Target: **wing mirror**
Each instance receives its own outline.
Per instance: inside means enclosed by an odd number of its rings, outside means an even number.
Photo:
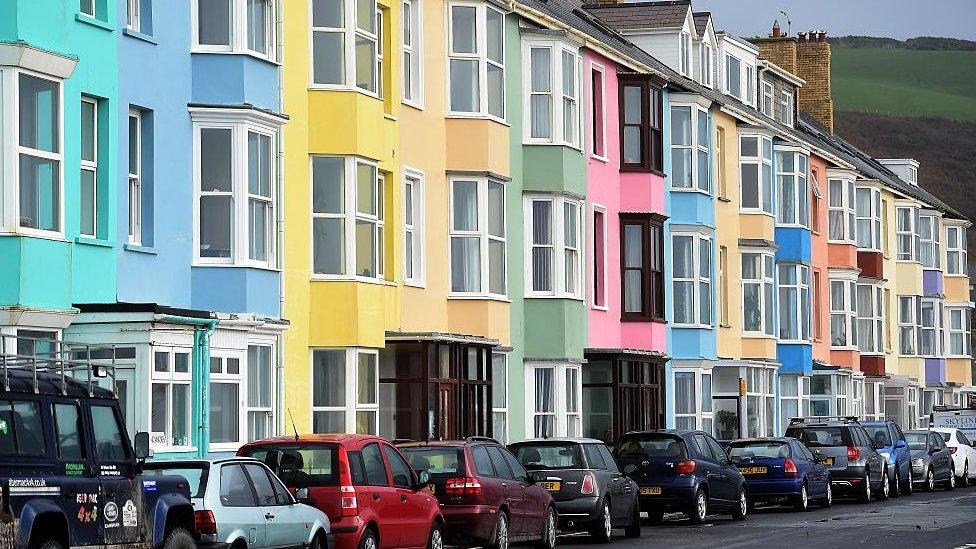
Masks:
[[[417,478],[417,485],[414,487],[418,490],[425,489],[430,481],[430,475],[427,470],[423,470],[418,473]]]
[[[895,441],[894,448],[899,449],[907,448],[908,446],[907,442],[902,439],[898,439],[900,440]]]
[[[633,464],[629,464],[624,467],[623,472],[628,475],[630,475],[636,472],[637,470],[637,466]]]
[[[150,438],[148,432],[137,432],[134,438],[134,450],[136,459],[142,461],[146,459],[150,456],[149,440]]]
[[[309,497],[309,491],[307,487],[305,487],[296,489],[294,493],[296,502],[304,504],[314,506],[315,504],[314,500]]]
[[[534,484],[545,481],[549,476],[544,472],[532,471],[534,472],[529,472],[528,477],[528,483]]]

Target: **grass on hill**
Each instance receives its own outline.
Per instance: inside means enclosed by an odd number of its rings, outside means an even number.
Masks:
[[[929,116],[961,121],[976,121],[976,51],[928,51],[886,48],[852,48],[834,45],[831,57],[833,94],[836,110],[903,116]]]

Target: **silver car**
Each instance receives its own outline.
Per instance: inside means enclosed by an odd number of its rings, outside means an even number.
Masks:
[[[232,546],[251,549],[289,547],[303,547],[311,549],[332,549],[334,545],[329,519],[323,512],[313,507],[297,502],[273,472],[262,463],[250,458],[231,457],[226,459],[159,461],[147,463],[144,469],[150,475],[180,475],[188,481],[194,510],[199,549],[225,549]]]

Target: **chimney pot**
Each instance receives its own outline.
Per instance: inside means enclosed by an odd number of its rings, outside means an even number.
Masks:
[[[772,29],[771,37],[781,37],[782,35],[781,28],[778,22],[778,20],[774,20],[774,23]]]
[[[807,33],[803,32],[798,32],[797,37],[798,35],[798,42],[801,43],[805,43],[807,38]]]

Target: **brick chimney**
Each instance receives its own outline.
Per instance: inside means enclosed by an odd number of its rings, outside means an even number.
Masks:
[[[757,46],[760,52],[760,57],[769,61],[792,73],[796,74],[797,44],[797,40],[784,34],[779,26],[778,21],[774,21],[772,31],[768,37],[758,37],[749,39],[753,44]]]

